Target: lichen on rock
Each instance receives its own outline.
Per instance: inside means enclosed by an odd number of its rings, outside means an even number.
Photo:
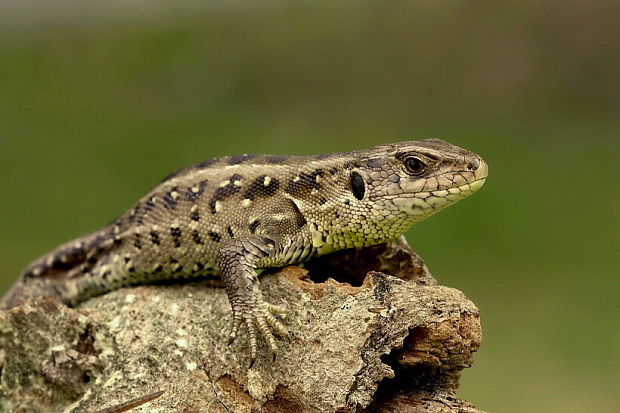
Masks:
[[[354,412],[371,411],[478,412],[474,407],[454,395],[462,369],[471,365],[481,340],[478,309],[459,290],[437,285],[419,257],[405,245],[391,244],[355,251],[345,251],[308,264],[305,269],[292,266],[261,276],[261,289],[270,302],[287,307],[286,323],[291,337],[278,340],[279,349],[274,359],[264,343],[260,342],[260,357],[250,366],[247,338],[243,336],[227,347],[230,310],[225,290],[196,283],[125,288],[89,300],[74,310],[46,296],[0,314],[0,409],[4,411],[53,411],[92,412],[134,403],[135,411],[242,412]]]

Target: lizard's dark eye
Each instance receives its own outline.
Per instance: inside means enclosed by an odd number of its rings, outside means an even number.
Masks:
[[[419,158],[410,156],[412,157],[409,157],[405,158],[403,162],[407,172],[408,173],[412,175],[417,175],[421,174],[424,170],[426,165]]]

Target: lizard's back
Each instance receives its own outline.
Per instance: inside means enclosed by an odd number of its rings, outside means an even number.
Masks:
[[[273,316],[282,310],[263,300],[259,287],[257,269],[301,262],[313,256],[347,248],[374,245],[398,238],[412,225],[476,191],[484,184],[487,174],[487,164],[476,154],[437,139],[427,139],[378,146],[362,151],[306,157],[243,155],[212,159],[181,170],[165,179],[136,203],[132,209],[101,230],[63,245],[31,264],[10,292],[0,301],[0,307],[12,307],[36,295],[53,294],[73,305],[90,297],[124,286],[163,280],[221,275],[232,307],[233,321],[230,338],[234,340],[242,324],[248,327],[253,360],[256,355],[256,330],[267,340],[272,350],[277,348],[271,329],[285,335],[286,328]]]
[[[241,155],[211,159],[180,170],[170,175],[138,201],[130,210],[102,229],[62,245],[34,262],[25,270],[22,277],[26,279],[38,279],[45,284],[48,293],[61,296],[67,303],[75,304],[88,298],[120,287],[176,278],[200,278],[219,274],[218,253],[220,245],[234,238],[267,232],[274,226],[282,226],[281,230],[296,233],[294,243],[304,247],[289,252],[291,263],[303,261],[318,252],[312,246],[310,229],[330,218],[335,225],[339,219],[335,208],[345,201],[348,182],[345,173],[357,163],[353,152],[307,157],[271,155]],[[333,216],[329,217],[323,211],[331,211]]]

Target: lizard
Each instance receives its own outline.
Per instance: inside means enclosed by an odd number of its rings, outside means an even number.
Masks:
[[[257,277],[263,269],[301,263],[313,257],[344,249],[375,245],[398,239],[414,224],[480,189],[487,178],[488,166],[480,156],[442,140],[434,138],[380,145],[366,150],[311,156],[253,155],[247,154],[214,158],[180,170],[168,176],[143,197],[128,211],[103,228],[62,245],[30,264],[11,289],[0,301],[0,308],[12,308],[30,298],[42,295],[58,296],[66,305],[75,306],[90,298],[122,287],[168,280],[219,277],[225,287],[232,310],[232,325],[229,335],[229,344],[235,340],[242,326],[247,330],[252,362],[257,356],[257,337],[261,336],[274,354],[278,350],[274,335],[287,336],[287,330],[278,317],[284,310],[263,300]]]

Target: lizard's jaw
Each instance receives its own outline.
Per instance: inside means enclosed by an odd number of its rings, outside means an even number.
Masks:
[[[429,178],[424,182],[414,182],[419,190],[394,196],[385,197],[384,202],[392,204],[396,209],[412,218],[414,223],[424,219],[433,214],[463,199],[477,191],[483,186],[488,175],[488,165],[480,158],[476,170],[458,171],[451,171]]]

